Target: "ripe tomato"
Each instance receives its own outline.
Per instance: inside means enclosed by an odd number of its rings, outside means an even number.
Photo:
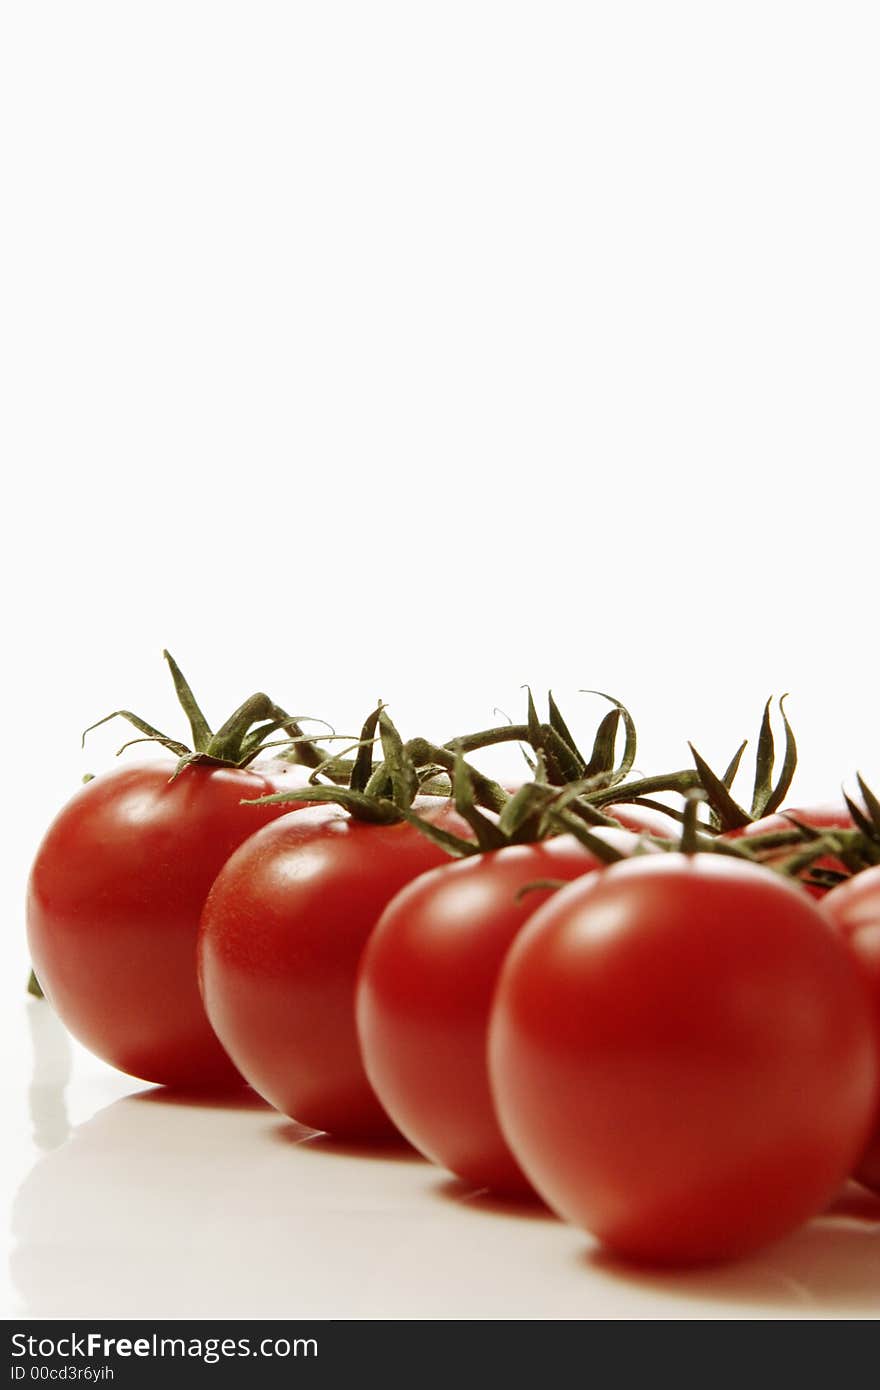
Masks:
[[[819,830],[830,829],[852,830],[855,826],[846,806],[827,804],[802,809],[788,808],[783,812],[769,815],[742,828],[725,832],[723,839],[751,838],[765,834],[796,829],[789,817]],[[847,874],[848,870],[842,862],[831,854],[817,860],[804,872],[803,877],[807,878],[813,868],[826,869],[834,872]],[[798,845],[790,845],[768,852],[762,862],[770,865],[780,864],[797,852]],[[802,885],[811,896],[821,898],[829,890],[818,884],[806,882]]]
[[[822,910],[835,928],[842,934],[871,997],[874,1013],[878,1052],[880,1052],[880,866],[873,866],[833,889],[823,900]],[[871,1139],[854,1175],[869,1188],[880,1194],[880,1112]]]
[[[121,1070],[145,1080],[181,1087],[228,1084],[241,1081],[208,1024],[197,988],[195,951],[200,913],[210,886],[226,859],[254,830],[290,810],[285,806],[245,807],[241,801],[295,785],[299,770],[274,763],[264,771],[190,765],[172,782],[176,762],[164,759],[142,765],[127,765],[89,781],[59,813],[40,845],[29,879],[27,913],[30,950],[40,984],[64,1023],[86,1047]]]
[[[366,946],[359,971],[356,1007],[358,1031],[366,1074],[385,1109],[409,1141],[429,1158],[475,1185],[514,1197],[533,1192],[499,1130],[491,1100],[485,1056],[488,1019],[492,995],[503,959],[518,930],[548,896],[549,888],[517,895],[525,885],[548,879],[572,879],[604,865],[572,837],[563,836],[537,844],[511,847],[442,865],[412,882],[391,900]],[[639,838],[621,830],[599,830],[597,834],[625,853],[635,847]]]
[[[351,1138],[381,1137],[395,1131],[369,1084],[360,1057],[354,1021],[354,986],[360,954],[385,905],[410,879],[449,860],[445,852],[406,821],[386,826],[355,820],[337,806],[321,805],[294,812],[259,831],[224,865],[205,903],[199,942],[199,981],[209,1019],[225,1048],[253,1088],[279,1110],[307,1126]],[[419,799],[415,809],[441,827],[461,836],[470,832],[448,802]]]
[[[681,826],[674,818],[649,808],[625,804],[613,804],[602,808],[604,813],[613,817],[627,830],[639,835],[645,834],[655,836],[662,839],[672,839],[678,841],[681,835]]]
[[[880,1093],[877,1050],[865,991],[845,950],[807,895],[762,867],[709,855],[672,854],[630,860],[567,886],[541,907],[515,941],[502,969],[489,1028],[490,1077],[501,1127],[527,1176],[554,1209],[626,1256],[670,1264],[736,1257],[782,1234],[823,1207],[850,1171],[870,1132]]]

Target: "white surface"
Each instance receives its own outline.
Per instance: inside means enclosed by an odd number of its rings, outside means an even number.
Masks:
[[[631,703],[650,767],[686,759],[685,738],[724,766],[771,692],[791,691],[805,794],[830,796],[858,765],[880,782],[874,645],[866,638],[866,598],[875,589],[880,187],[875,179],[880,11],[870,0],[746,0],[732,8],[688,0],[446,0],[442,3],[159,0],[145,8],[104,0],[11,2],[0,13],[0,176],[7,215],[0,219],[3,530],[4,652],[26,684],[28,729],[51,736],[55,771],[29,829],[123,739],[116,727],[78,754],[78,730],[119,704],[176,723],[160,649],[170,647],[218,720],[258,686],[289,707],[355,728],[380,694],[406,731],[445,737],[522,709],[521,683],[554,687],[575,728],[591,728],[598,715],[576,689],[595,685]],[[22,698],[10,680],[1,697],[20,715]]]
[[[30,1002],[17,1010],[12,1029],[29,1029],[33,1054],[32,1079],[5,1077],[3,1103],[11,1143],[4,1144],[3,1175],[11,1190],[7,1316],[101,1318],[119,1317],[462,1318],[747,1318],[877,1316],[880,1284],[880,1202],[851,1187],[832,1212],[756,1257],[739,1265],[682,1274],[636,1272],[599,1255],[592,1243],[542,1210],[500,1203],[459,1183],[405,1149],[358,1150],[303,1131],[253,1099],[223,1107],[183,1103],[158,1089],[137,1090],[71,1045],[47,1007]]]
[[[878,8],[869,1],[744,0],[744,4],[455,0],[440,5],[159,0],[11,3],[0,10],[1,457],[5,466],[0,581],[4,597],[2,974],[4,1174],[16,1198],[18,1300],[33,1311],[192,1310],[506,1311],[863,1310],[877,1275],[877,1224],[819,1223],[748,1270],[659,1283],[596,1272],[579,1237],[548,1221],[507,1218],[438,1193],[442,1180],[421,1165],[364,1161],[280,1142],[273,1117],[118,1100],[127,1085],[78,1057],[65,1101],[75,1133],[41,1158],[27,1136],[31,1046],[19,992],[27,967],[21,908],[26,867],[50,817],[87,772],[109,766],[123,726],[101,729],[80,753],[79,730],[120,704],[182,733],[160,651],[171,647],[216,723],[255,688],[350,731],[380,694],[405,732],[444,738],[522,710],[521,682],[554,688],[574,728],[589,738],[600,708],[577,689],[595,685],[627,700],[640,723],[642,768],[683,765],[689,736],[717,766],[755,729],[764,698],[787,689],[802,752],[796,799],[832,799],[858,766],[880,786],[871,596],[876,590],[880,192],[876,178]],[[60,1092],[43,1089],[41,1132],[59,1132]]]

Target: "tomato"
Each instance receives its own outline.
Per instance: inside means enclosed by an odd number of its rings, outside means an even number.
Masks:
[[[365,947],[359,973],[356,1007],[358,1031],[366,1074],[386,1110],[408,1140],[429,1158],[471,1183],[513,1197],[533,1192],[499,1130],[491,1100],[485,1056],[490,1003],[500,966],[515,935],[552,890],[536,889],[518,897],[519,890],[535,881],[575,878],[604,865],[572,837],[564,836],[537,844],[511,847],[446,864],[418,877],[391,900]],[[625,852],[638,845],[638,838],[623,831],[602,829],[596,833]]]
[[[164,759],[142,765],[127,765],[89,781],[59,813],[39,847],[29,882],[27,908],[29,944],[36,972],[47,997],[71,1032],[89,1049],[119,1069],[145,1080],[184,1088],[241,1081],[209,1026],[197,988],[195,951],[200,914],[210,886],[229,855],[259,827],[290,810],[289,806],[248,807],[239,803],[295,784],[299,770],[274,763],[264,771],[190,765],[173,781],[176,762]]]
[[[199,945],[200,984],[208,1016],[225,1048],[254,1089],[279,1110],[307,1126],[351,1138],[374,1138],[396,1132],[365,1077],[353,1019],[355,979],[361,952],[385,905],[410,879],[448,860],[446,852],[406,821],[388,825],[358,821],[333,804],[297,810],[259,831],[224,865],[205,903]],[[460,836],[470,832],[448,802],[419,799],[415,807],[423,817]]]
[[[500,1125],[523,1170],[551,1207],[623,1255],[666,1264],[711,1261],[741,1255],[784,1233],[823,1207],[852,1168],[870,1132],[880,1093],[880,1071],[868,1001],[851,959],[815,905],[797,887],[761,867],[720,856],[668,854],[630,860],[568,885],[537,911],[514,943],[501,971],[489,1028],[489,1069]]]
[[[835,928],[841,933],[854,959],[872,1000],[878,1052],[880,1052],[880,866],[873,866],[833,889],[823,900],[822,910]],[[880,1193],[880,1112],[877,1119],[869,1145],[856,1170],[856,1177],[874,1191]]]
[[[790,817],[816,829],[840,829],[851,830],[855,827],[852,818],[845,806],[826,804],[803,809],[788,808],[783,812],[772,814],[736,830],[725,832],[724,839],[750,838],[764,834],[796,829]],[[817,860],[804,871],[803,878],[808,877],[813,868],[824,869],[839,873],[848,874],[846,866],[833,855],[826,855]],[[780,864],[797,852],[800,846],[793,844],[769,851],[762,861],[768,865]],[[810,895],[817,898],[822,898],[828,889],[818,884],[804,882],[803,886]]]
[[[682,826],[673,818],[653,809],[625,804],[613,804],[602,808],[604,814],[611,816],[625,829],[639,835],[645,834],[664,839],[680,840]]]

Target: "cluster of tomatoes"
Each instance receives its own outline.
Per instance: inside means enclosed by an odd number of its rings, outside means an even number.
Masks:
[[[794,743],[785,715],[786,756],[775,787],[769,706],[759,735],[753,809],[746,813],[731,793],[743,748],[720,778],[694,752],[694,767],[655,777],[634,777],[635,733],[628,712],[613,700],[588,756],[579,751],[554,701],[542,722],[530,698],[527,721],[437,745],[401,738],[382,706],[372,712],[353,748],[333,754],[265,696],[254,696],[214,734],[171,658],[168,662],[193,732],[191,749],[119,710],[172,757],[129,765],[88,781],[52,823],[37,853],[28,892],[29,942],[37,978],[60,1017],[84,1044],[123,1072],[185,1090],[248,1083],[278,1110],[305,1125],[356,1141],[401,1134],[426,1156],[469,1182],[509,1197],[541,1199],[623,1255],[667,1264],[723,1259],[753,1250],[821,1210],[851,1174],[880,1193],[880,806],[863,785],[864,805],[781,812],[794,768]],[[467,761],[470,754],[504,738],[523,743],[533,776],[518,788],[502,788]],[[683,792],[684,809],[653,798]],[[281,740],[286,761],[265,756]],[[614,763],[621,724],[626,748]]]

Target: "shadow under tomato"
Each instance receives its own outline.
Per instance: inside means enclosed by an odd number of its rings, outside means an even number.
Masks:
[[[461,1179],[454,1177],[447,1177],[431,1187],[432,1194],[459,1205],[467,1205],[470,1209],[489,1214],[524,1220],[557,1222],[558,1217],[546,1207],[538,1196],[506,1197],[493,1193],[487,1188],[477,1188]]]
[[[408,1163],[425,1163],[425,1158],[402,1137],[355,1141],[339,1139],[328,1133],[309,1129],[290,1120],[273,1130],[275,1138],[284,1143],[295,1145],[308,1145],[309,1150],[328,1156],[352,1157],[365,1160]]]
[[[223,1090],[182,1089],[159,1086],[134,1093],[129,1099],[134,1102],[162,1106],[174,1106],[243,1111],[263,1110],[271,1111],[272,1107],[254,1091],[245,1086]]]
[[[620,1281],[651,1289],[660,1296],[759,1305],[811,1316],[840,1309],[855,1314],[862,1312],[876,1316],[880,1273],[880,1200],[853,1184],[847,1186],[826,1211],[780,1240],[751,1255],[726,1263],[707,1264],[682,1268],[624,1259],[598,1245],[577,1252],[576,1263]]]

